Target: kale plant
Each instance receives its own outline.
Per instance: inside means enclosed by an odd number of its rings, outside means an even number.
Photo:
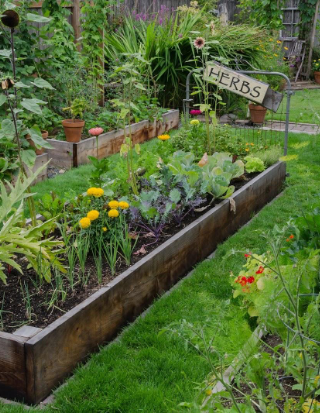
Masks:
[[[161,164],[160,166],[159,173],[153,175],[146,179],[141,180],[141,191],[131,209],[132,224],[140,228],[143,233],[152,235],[157,243],[165,228],[169,223],[175,222],[179,227],[186,216],[190,214],[206,200],[201,185],[200,174],[198,181],[190,180],[188,176],[183,174],[174,174],[167,165]]]

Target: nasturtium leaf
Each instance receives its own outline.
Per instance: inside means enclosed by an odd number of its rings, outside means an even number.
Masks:
[[[38,14],[31,13],[27,13],[26,16],[26,18],[28,21],[40,23],[47,23],[51,21],[51,18],[46,17]]]
[[[233,293],[233,298],[235,298],[239,296],[241,292],[238,290],[234,290]]]
[[[32,168],[34,165],[36,158],[36,154],[34,150],[28,149],[27,150],[23,150],[21,153],[21,158],[23,163],[26,164],[27,167]]]

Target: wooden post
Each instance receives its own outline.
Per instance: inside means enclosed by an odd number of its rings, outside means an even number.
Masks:
[[[310,41],[310,45],[308,61],[306,75],[307,79],[310,77],[312,61],[312,57],[315,40],[316,30],[317,22],[318,18],[318,14],[320,5],[320,0],[318,0],[316,5],[314,18],[313,21],[313,26],[311,32]]]
[[[73,0],[72,20],[72,24],[74,31],[75,41],[77,44],[77,48],[80,52],[81,48],[81,45],[79,41],[77,40],[81,37],[81,33],[80,14],[80,0]]]

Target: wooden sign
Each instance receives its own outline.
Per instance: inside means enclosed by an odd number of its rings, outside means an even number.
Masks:
[[[283,95],[271,89],[269,85],[248,76],[232,70],[222,65],[215,62],[210,62],[209,61],[204,73],[204,79],[219,86],[219,88],[225,89],[244,97],[251,101],[259,104],[275,112],[276,112],[282,100]]]

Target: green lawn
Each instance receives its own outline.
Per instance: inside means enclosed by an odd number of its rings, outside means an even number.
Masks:
[[[248,249],[255,252],[264,251],[265,242],[261,234],[270,229],[276,224],[282,225],[293,215],[309,208],[313,202],[319,198],[320,162],[320,147],[315,136],[292,134],[290,138],[289,155],[297,154],[298,158],[288,163],[289,177],[283,194],[254,217],[251,223],[218,247],[215,258],[199,264],[191,277],[185,280],[169,294],[156,301],[147,314],[125,329],[120,338],[93,356],[87,364],[79,367],[70,381],[56,392],[54,404],[46,407],[45,412],[183,412],[189,408],[178,405],[182,402],[192,402],[198,395],[197,385],[202,382],[210,372],[210,366],[193,347],[186,348],[183,339],[165,334],[159,335],[161,330],[184,319],[198,326],[203,326],[207,337],[213,337],[214,345],[223,355],[227,352],[229,361],[248,337],[250,333],[248,322],[237,305],[231,298],[231,290],[228,282],[230,270],[237,273],[244,261],[243,255],[227,256],[231,249]],[[1,412],[16,412],[23,409],[14,405],[0,405]]]
[[[291,122],[319,124],[320,120],[320,89],[314,89],[312,90],[304,90],[294,91],[294,94],[291,99],[290,116],[290,120]],[[270,112],[268,114],[267,119],[285,120],[286,104],[286,98],[284,98],[283,102],[280,106],[278,113],[274,114]]]

